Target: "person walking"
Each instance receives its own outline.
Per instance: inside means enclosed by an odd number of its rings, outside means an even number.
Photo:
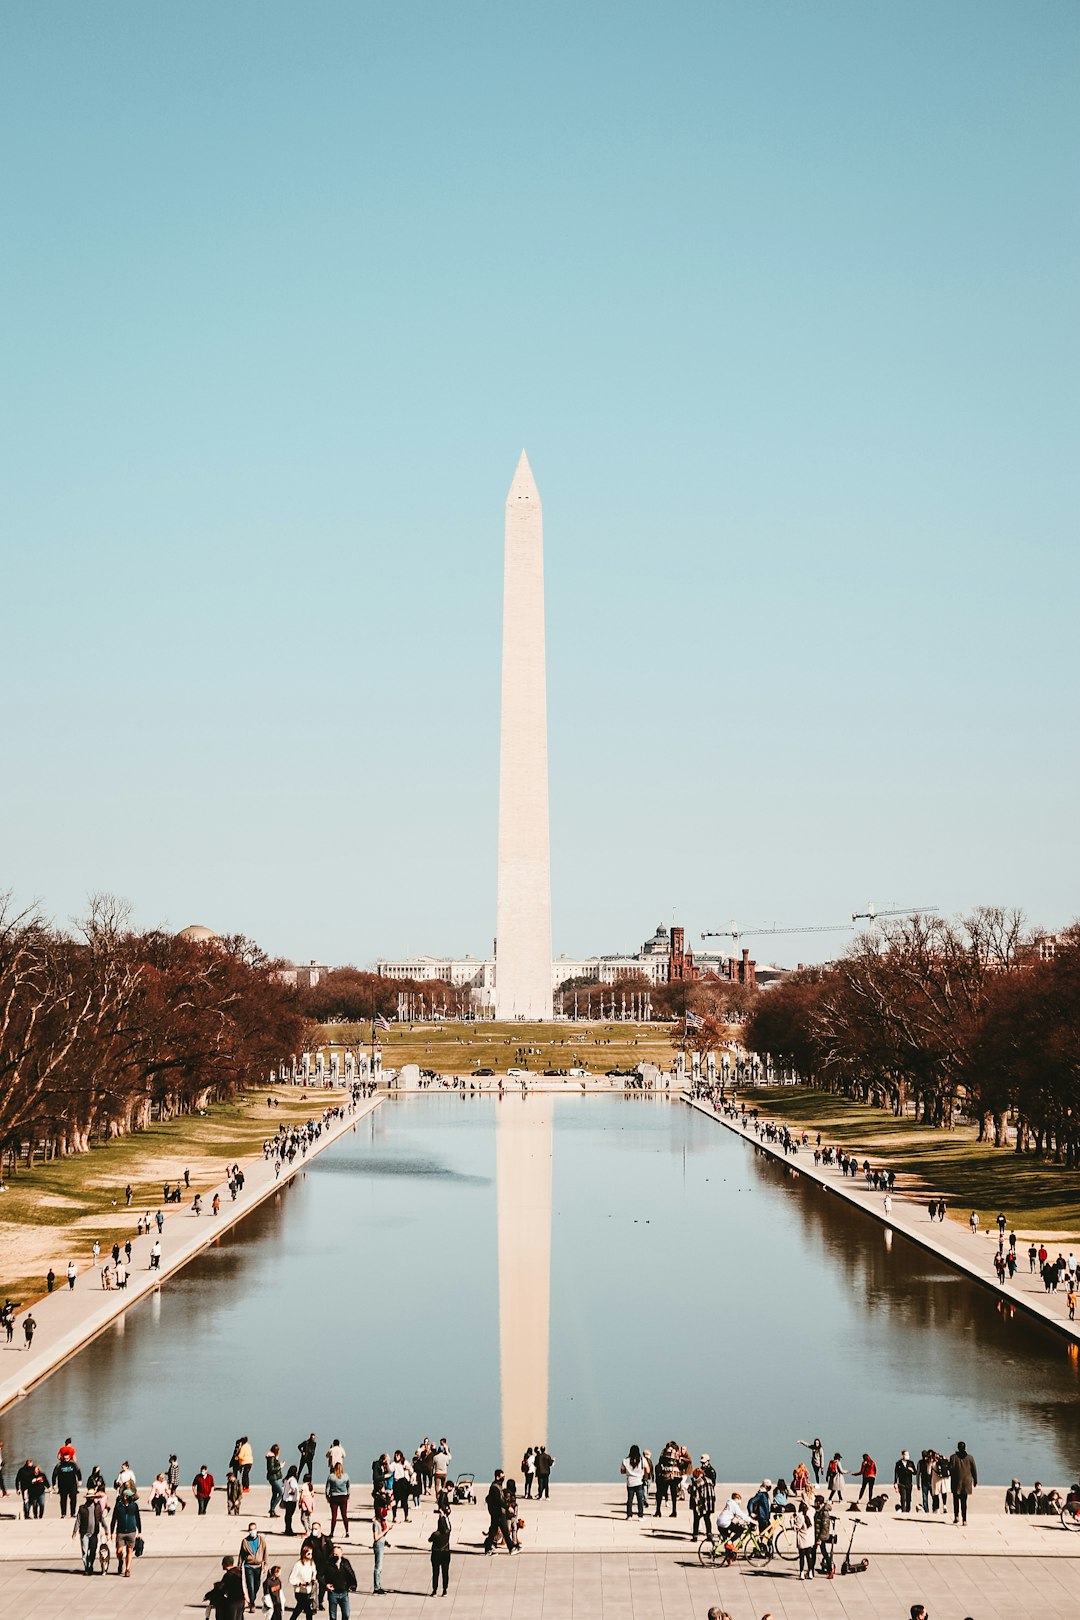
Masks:
[[[977,1211],[972,1210],[969,1219],[969,1224],[972,1234],[977,1236],[979,1228],[979,1217]]]
[[[72,1538],[79,1538],[84,1574],[90,1576],[94,1575],[99,1539],[105,1527],[102,1504],[96,1493],[88,1490],[85,1498],[76,1515]]]
[[[396,1523],[399,1507],[403,1513],[405,1523],[409,1522],[410,1516],[409,1510],[412,1492],[412,1470],[401,1449],[397,1449],[394,1453],[392,1468],[392,1487],[393,1493],[392,1522]]]
[[[241,1482],[242,1492],[246,1494],[250,1489],[250,1477],[254,1459],[253,1449],[247,1435],[242,1435],[237,1444],[237,1464]]]
[[[806,1500],[800,1497],[795,1506],[794,1524],[799,1566],[799,1580],[813,1580],[816,1555],[816,1541],[814,1517]]]
[[[445,1490],[451,1456],[446,1437],[440,1439],[433,1458],[433,1483],[436,1496]]]
[[[331,1515],[330,1534],[332,1538],[335,1533],[339,1515],[342,1521],[345,1537],[349,1534],[348,1507],[351,1483],[341,1461],[334,1464],[325,1484],[325,1494]]]
[[[275,1442],[265,1454],[266,1474],[267,1483],[270,1487],[270,1497],[269,1518],[277,1518],[277,1509],[281,1501],[283,1488],[283,1471],[280,1456],[280,1446]]]
[[[639,1447],[635,1444],[630,1447],[628,1454],[623,1460],[620,1471],[625,1476],[627,1496],[626,1503],[626,1519],[630,1519],[636,1504],[638,1518],[642,1519],[644,1512],[644,1460]]]
[[[299,1443],[297,1447],[300,1460],[300,1472],[311,1484],[314,1458],[317,1448],[316,1435],[313,1431],[307,1438]]]
[[[451,1522],[448,1514],[439,1512],[436,1527],[428,1539],[431,1547],[432,1588],[431,1595],[436,1596],[441,1577],[441,1595],[447,1595],[451,1557]]]
[[[916,1465],[910,1457],[908,1450],[904,1448],[894,1466],[894,1483],[899,1495],[899,1510],[904,1513],[911,1513],[912,1496],[917,1470]]]
[[[14,1483],[16,1492],[21,1496],[24,1519],[44,1518],[44,1500],[47,1483],[46,1477],[33,1459],[27,1458],[24,1463],[16,1472]]]
[[[703,1524],[707,1536],[712,1537],[712,1519],[715,1508],[715,1487],[699,1465],[692,1472],[689,1487],[689,1504],[693,1516],[692,1531],[692,1539],[696,1540],[699,1532],[699,1524]]]
[[[250,1522],[247,1534],[241,1543],[236,1562],[242,1574],[246,1591],[248,1612],[254,1612],[262,1580],[268,1561],[268,1550],[266,1540],[260,1535],[256,1522]]]
[[[263,1587],[264,1599],[264,1607],[267,1612],[268,1620],[283,1620],[283,1611],[281,1597],[283,1583],[280,1564],[271,1566],[265,1578]]]
[[[550,1476],[556,1461],[547,1450],[545,1445],[541,1444],[536,1450],[534,1459],[535,1463],[537,1489],[536,1494],[537,1499],[549,1498],[550,1488]]]
[[[372,1519],[373,1577],[373,1595],[384,1595],[385,1590],[382,1584],[382,1570],[384,1551],[390,1544],[387,1539],[388,1529],[385,1520],[376,1512]]]
[[[489,1513],[489,1524],[483,1544],[485,1554],[493,1554],[496,1537],[501,1533],[508,1553],[513,1552],[513,1541],[507,1519],[503,1469],[496,1469],[485,1499],[485,1504]]]
[[[240,1570],[227,1555],[221,1558],[221,1574],[209,1591],[204,1594],[204,1600],[212,1609],[216,1620],[241,1620],[244,1612],[244,1585]]]
[[[679,1448],[676,1442],[670,1440],[663,1449],[657,1463],[655,1473],[656,1483],[654,1517],[662,1517],[662,1508],[669,1494],[671,1499],[671,1517],[676,1517],[680,1474],[679,1459]]]
[[[826,1472],[826,1479],[830,1501],[843,1501],[843,1489],[845,1474],[842,1464],[842,1454],[836,1452],[830,1459]]]
[[[205,1463],[192,1481],[191,1489],[197,1504],[199,1517],[206,1514],[215,1486],[214,1478]]]
[[[73,1452],[70,1456],[59,1457],[52,1474],[52,1484],[58,1493],[61,1519],[76,1515],[78,1490],[82,1476]]]
[[[133,1485],[124,1485],[114,1504],[111,1522],[111,1528],[114,1533],[118,1575],[130,1577],[132,1559],[137,1538],[141,1538],[141,1515],[137,1495]]]
[[[863,1453],[860,1466],[857,1470],[851,1471],[852,1477],[859,1477],[861,1481],[859,1492],[857,1498],[857,1503],[861,1502],[865,1493],[868,1502],[872,1498],[876,1481],[877,1469],[875,1463],[868,1453]]]
[[[964,1442],[959,1440],[955,1451],[949,1459],[949,1473],[953,1495],[954,1525],[961,1521],[966,1527],[968,1499],[978,1484],[976,1461],[968,1451]]]
[[[815,1496],[813,1509],[815,1546],[817,1553],[817,1568],[821,1574],[831,1578],[833,1571],[832,1544],[832,1516],[824,1496],[819,1493]]]
[[[301,1551],[306,1547],[310,1547],[314,1560],[318,1579],[317,1608],[321,1609],[324,1604],[329,1565],[331,1560],[333,1545],[332,1538],[322,1532],[321,1524],[315,1522],[301,1546]]]
[[[341,1546],[336,1544],[331,1548],[331,1556],[326,1572],[325,1590],[329,1609],[329,1620],[350,1620],[350,1594],[358,1589],[355,1572],[348,1558],[344,1556]]]
[[[29,1352],[31,1348],[33,1338],[37,1325],[32,1313],[28,1312],[23,1322],[23,1328],[25,1343],[25,1349]]]
[[[284,1515],[284,1535],[289,1536],[295,1534],[293,1523],[299,1500],[300,1485],[297,1465],[291,1465],[282,1484],[281,1503]]]
[[[299,1557],[289,1574],[289,1583],[293,1592],[294,1606],[289,1620],[298,1620],[299,1616],[312,1617],[316,1611],[316,1606],[318,1587],[318,1576],[312,1550],[308,1544],[301,1548]]]

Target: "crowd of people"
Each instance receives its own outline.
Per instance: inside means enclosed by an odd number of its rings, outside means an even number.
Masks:
[[[820,1438],[798,1443],[809,1452],[809,1460],[799,1460],[786,1476],[764,1480],[745,1504],[739,1491],[732,1490],[717,1513],[717,1473],[708,1453],[702,1453],[695,1465],[691,1451],[676,1441],[668,1441],[654,1461],[651,1451],[632,1445],[620,1466],[626,1487],[626,1518],[643,1518],[651,1499],[653,1516],[677,1519],[679,1503],[685,1501],[691,1518],[690,1539],[714,1535],[714,1518],[717,1530],[753,1524],[764,1531],[777,1513],[793,1513],[801,1552],[807,1553],[805,1575],[812,1576],[816,1570],[809,1551],[818,1546],[823,1570],[828,1573],[832,1564],[825,1545],[834,1506],[844,1504],[847,1481],[859,1480],[853,1506],[881,1513],[890,1502],[890,1489],[896,1492],[896,1512],[920,1512],[915,1492],[919,1492],[922,1513],[947,1513],[951,1494],[953,1522],[966,1524],[969,1500],[978,1483],[977,1464],[962,1440],[949,1455],[930,1449],[923,1450],[917,1463],[905,1448],[894,1463],[891,1481],[879,1479],[878,1467],[869,1453],[863,1453],[856,1468],[846,1468],[841,1452],[827,1454]]]
[[[297,1461],[285,1467],[279,1442],[265,1452],[265,1476],[270,1489],[269,1519],[284,1518],[283,1537],[302,1537],[291,1567],[271,1562],[266,1535],[252,1519],[235,1558],[223,1558],[220,1575],[204,1599],[216,1615],[233,1620],[260,1601],[272,1620],[282,1620],[287,1588],[292,1590],[294,1620],[328,1606],[331,1620],[350,1620],[349,1594],[357,1589],[356,1570],[343,1549],[351,1530],[349,1512],[353,1489],[344,1446],[336,1436],[325,1450],[325,1483],[317,1483],[318,1438],[311,1432],[296,1445]],[[143,1553],[143,1496],[129,1461],[122,1462],[110,1489],[100,1466],[94,1463],[84,1475],[71,1437],[59,1448],[50,1477],[32,1457],[24,1460],[13,1478],[26,1520],[44,1519],[46,1498],[55,1493],[61,1519],[71,1518],[85,1576],[104,1575],[115,1561],[115,1574],[130,1577],[133,1560]],[[450,1478],[451,1452],[445,1436],[436,1442],[425,1436],[408,1459],[402,1449],[380,1454],[371,1464],[370,1493],[363,1515],[371,1531],[373,1593],[383,1594],[382,1568],[391,1528],[401,1518],[406,1524],[427,1496],[435,1507],[435,1525],[429,1537],[433,1594],[446,1595],[449,1585],[454,1502],[475,1500],[470,1484],[460,1487]],[[189,1494],[199,1516],[205,1514],[222,1486],[204,1462],[186,1487],[175,1452],[144,1493],[154,1517],[186,1511]],[[233,1446],[223,1485],[227,1514],[240,1516],[256,1458],[248,1435],[240,1435]],[[501,1489],[500,1528],[505,1525],[507,1551],[519,1549],[514,1481]],[[553,1459],[543,1446],[529,1449],[529,1495],[535,1479],[538,1496],[546,1496]],[[317,1505],[321,1497],[330,1515],[329,1531],[324,1531]],[[0,1442],[0,1495],[8,1495]]]
[[[263,1454],[271,1523],[262,1525],[249,1513],[235,1553],[222,1558],[220,1572],[203,1599],[218,1620],[235,1620],[260,1605],[272,1620],[282,1620],[291,1601],[290,1620],[329,1610],[330,1620],[350,1620],[350,1595],[358,1589],[356,1548],[370,1544],[372,1592],[382,1595],[384,1563],[396,1525],[411,1523],[419,1508],[435,1515],[427,1538],[431,1567],[431,1595],[446,1595],[450,1583],[455,1505],[476,1500],[470,1475],[451,1478],[452,1456],[447,1439],[426,1437],[409,1453],[403,1447],[379,1453],[361,1487],[350,1476],[346,1448],[337,1436],[322,1449],[314,1432],[302,1436],[287,1464],[280,1443],[274,1442]],[[779,1521],[791,1524],[801,1580],[832,1576],[837,1511],[850,1492],[850,1509],[881,1512],[892,1500],[899,1513],[952,1514],[953,1524],[966,1524],[969,1502],[979,1483],[976,1461],[962,1440],[947,1454],[942,1450],[901,1451],[888,1475],[866,1451],[853,1468],[818,1437],[797,1442],[803,1454],[781,1478],[765,1478],[745,1499],[737,1487],[721,1490],[711,1457],[671,1439],[656,1453],[632,1444],[621,1462],[626,1517],[678,1519],[684,1503],[688,1535],[737,1539],[747,1529],[762,1535]],[[173,1516],[193,1503],[200,1516],[223,1494],[227,1514],[241,1517],[257,1458],[249,1436],[241,1433],[233,1444],[222,1482],[202,1463],[187,1485],[176,1453],[144,1490],[126,1459],[109,1485],[98,1464],[83,1472],[72,1437],[65,1439],[48,1469],[27,1457],[13,1477],[26,1520],[43,1519],[47,1497],[54,1496],[79,1545],[84,1574],[129,1577],[144,1548],[144,1513]],[[484,1498],[488,1522],[482,1545],[485,1554],[521,1552],[524,1501],[548,1498],[555,1459],[544,1443],[527,1447],[519,1465],[520,1481],[497,1468]],[[1060,1513],[1063,1495],[1037,1482],[1030,1492],[1014,1479],[1004,1502],[1009,1514]],[[296,1553],[274,1563],[270,1545],[279,1535]],[[0,1444],[0,1493],[8,1495]]]

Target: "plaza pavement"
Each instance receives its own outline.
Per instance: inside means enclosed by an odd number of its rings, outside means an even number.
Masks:
[[[1042,1320],[1068,1339],[1073,1355],[1080,1340],[1080,1322],[1069,1322],[1064,1289],[1047,1296],[1038,1275],[1030,1273],[1026,1250],[1032,1239],[1018,1235],[1018,1268],[1015,1278],[999,1286],[992,1264],[997,1245],[997,1226],[973,1236],[959,1221],[930,1222],[926,1206],[930,1197],[939,1192],[948,1198],[948,1188],[906,1192],[898,1185],[893,1191],[891,1213],[885,1216],[882,1193],[866,1189],[864,1178],[844,1177],[838,1167],[814,1166],[813,1145],[799,1148],[797,1156],[786,1155],[782,1146],[758,1138],[753,1129],[714,1111],[711,1103],[683,1096],[688,1105],[783,1164],[792,1172],[806,1177],[869,1214],[883,1226],[903,1234],[992,1290],[998,1297]],[[888,1156],[858,1152],[859,1161],[868,1156],[878,1168],[888,1167]],[[1068,1251],[1069,1245],[1047,1242],[1051,1255]],[[987,1219],[988,1211],[980,1211],[980,1219]],[[827,1133],[823,1133],[823,1143],[828,1144]],[[812,1145],[816,1133],[809,1132]]]
[[[149,1270],[150,1253],[157,1236],[155,1225],[146,1237],[135,1237],[136,1210],[132,1210],[132,1256],[126,1290],[102,1290],[98,1271],[88,1264],[81,1269],[73,1291],[62,1274],[53,1293],[32,1304],[37,1327],[30,1352],[25,1349],[22,1331],[23,1310],[19,1312],[13,1344],[0,1344],[0,1413],[88,1343],[139,1300],[158,1290],[163,1282],[301,1171],[317,1156],[381,1103],[384,1093],[360,1101],[355,1111],[330,1124],[316,1142],[275,1178],[274,1165],[259,1155],[242,1161],[246,1184],[234,1202],[230,1197],[226,1180],[203,1194],[204,1214],[195,1218],[189,1204],[163,1206],[162,1260],[158,1272]],[[312,1089],[311,1116],[315,1118],[339,1099],[323,1099]],[[215,1217],[209,1212],[215,1191],[221,1197],[221,1212]],[[268,1124],[276,1129],[273,1111],[268,1109]]]
[[[911,1603],[924,1602],[933,1620],[1074,1620],[1080,1609],[1080,1536],[1064,1531],[1057,1520],[1005,1516],[1001,1489],[978,1490],[966,1530],[939,1516],[860,1515],[854,1551],[871,1559],[866,1574],[800,1583],[795,1565],[776,1558],[764,1568],[702,1569],[682,1504],[679,1517],[625,1521],[624,1492],[616,1485],[554,1485],[550,1502],[521,1502],[523,1554],[484,1556],[480,1545],[488,1517],[481,1503],[455,1507],[450,1597],[431,1600],[427,1541],[435,1516],[426,1504],[392,1530],[384,1565],[385,1598],[371,1596],[370,1520],[361,1516],[345,1546],[359,1578],[353,1616],[390,1615],[396,1620],[439,1613],[469,1620],[702,1620],[717,1603],[738,1620],[865,1620],[906,1620]],[[192,1503],[177,1519],[146,1517],[147,1551],[130,1580],[82,1577],[70,1522],[58,1520],[55,1498],[50,1497],[45,1521],[0,1516],[0,1615],[58,1612],[90,1620],[178,1620],[199,1611],[224,1553],[234,1554],[249,1518],[269,1533],[271,1560],[290,1570],[301,1537],[286,1539],[267,1517],[268,1490],[253,1486],[239,1518],[227,1516],[220,1492],[205,1517],[199,1518]],[[18,1511],[17,1498],[9,1497],[0,1507],[7,1516]],[[847,1515],[840,1515],[841,1546],[847,1542]]]

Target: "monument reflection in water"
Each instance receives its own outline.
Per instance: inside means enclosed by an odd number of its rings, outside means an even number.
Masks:
[[[1071,1481],[1080,1444],[1077,1372],[1064,1341],[913,1245],[870,1220],[683,1105],[656,1097],[475,1098],[429,1093],[384,1104],[277,1197],[89,1348],[0,1418],[7,1458],[52,1459],[65,1435],[74,1435],[84,1469],[99,1461],[110,1480],[125,1456],[145,1481],[177,1451],[186,1481],[204,1460],[222,1478],[236,1435],[248,1433],[259,1457],[273,1440],[295,1462],[297,1442],[314,1428],[321,1450],[339,1433],[358,1485],[378,1451],[447,1434],[457,1469],[518,1468],[523,1445],[546,1440],[557,1460],[554,1480],[617,1479],[619,1461],[632,1441],[655,1450],[671,1437],[712,1454],[724,1483],[787,1472],[800,1456],[796,1440],[818,1434],[853,1467],[866,1448],[888,1475],[898,1450],[969,1443],[985,1481]],[[545,1135],[550,1128],[550,1221],[543,1214]],[[550,1276],[550,1352],[545,1352],[545,1276]],[[514,1174],[497,1187],[504,1163]]]

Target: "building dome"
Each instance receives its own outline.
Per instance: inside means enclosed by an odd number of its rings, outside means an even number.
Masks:
[[[178,932],[177,938],[196,943],[216,943],[220,936],[212,930],[202,925],[191,925]]]

